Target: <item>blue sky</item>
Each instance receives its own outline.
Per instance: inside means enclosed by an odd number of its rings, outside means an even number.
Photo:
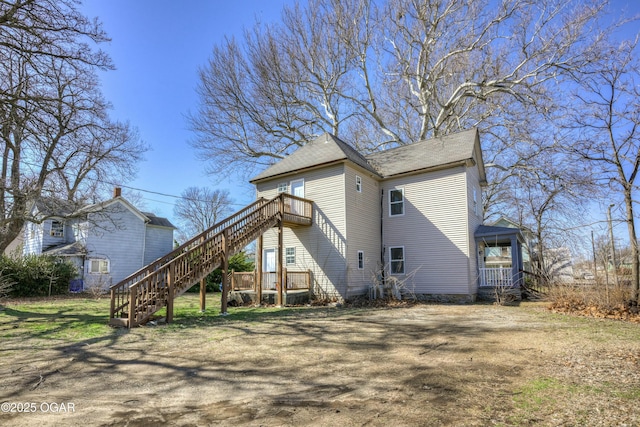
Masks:
[[[185,118],[186,113],[197,108],[196,84],[198,68],[206,63],[214,45],[227,36],[242,37],[243,27],[249,27],[258,20],[265,23],[279,19],[282,6],[290,1],[283,0],[84,0],[81,9],[86,16],[99,18],[112,41],[101,46],[112,58],[117,70],[100,74],[104,96],[113,104],[112,117],[121,120],[127,120],[139,130],[141,138],[153,148],[146,155],[146,161],[140,164],[138,178],[123,185],[149,191],[143,193],[145,209],[173,220],[173,205],[177,199],[153,193],[160,193],[178,196],[186,188],[192,186],[228,189],[237,205],[235,211],[253,200],[256,194],[247,182],[219,180],[204,173],[205,164],[195,158],[195,152],[187,143],[192,137]]]
[[[292,0],[84,0],[81,9],[88,17],[97,17],[113,41],[100,47],[111,55],[117,69],[101,74],[104,96],[115,106],[111,116],[117,119],[130,121],[139,131],[142,139],[152,147],[139,167],[138,178],[123,185],[143,190],[144,204],[142,208],[173,220],[173,205],[177,199],[156,193],[178,196],[187,187],[192,186],[228,189],[235,202],[234,211],[252,201],[255,195],[252,186],[241,180],[219,180],[204,173],[205,165],[195,157],[195,152],[187,143],[192,137],[185,118],[186,113],[197,108],[196,84],[198,68],[206,64],[213,47],[226,36],[241,38],[243,28],[251,26],[258,20],[264,23],[278,21],[283,4],[292,4]],[[627,16],[640,13],[640,0],[611,0],[612,11],[621,11],[626,8]],[[624,29],[630,33],[638,33],[637,24],[632,24]],[[604,211],[593,216],[604,218]]]

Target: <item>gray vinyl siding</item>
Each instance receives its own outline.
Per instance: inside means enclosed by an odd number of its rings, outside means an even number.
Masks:
[[[144,255],[144,265],[148,264],[172,251],[173,247],[173,231],[171,228],[147,225],[146,229]]]
[[[347,166],[345,170],[346,220],[346,256],[348,275],[348,286],[346,298],[367,293],[379,268],[381,257],[381,236],[380,219],[381,189],[379,181],[363,170]],[[358,270],[358,251],[364,251],[364,266],[363,270]],[[362,191],[358,192],[356,188],[356,175],[362,179]]]
[[[383,226],[383,240],[385,248],[385,258],[388,270],[389,256],[388,247],[404,246],[405,266],[405,275],[395,277],[404,283],[404,291],[417,294],[468,294],[470,285],[469,268],[470,243],[468,235],[468,201],[465,166],[392,179],[384,181]],[[389,217],[388,191],[393,188],[404,188],[405,212],[403,216]]]
[[[320,169],[312,170],[286,177],[274,179],[257,184],[258,197],[272,198],[276,196],[278,184],[299,179],[305,179],[305,198],[314,201],[314,212],[313,225],[306,227],[285,228],[283,239],[284,243],[283,254],[284,259],[284,248],[296,247],[296,264],[285,267],[293,271],[311,270],[313,275],[314,291],[320,298],[345,298],[347,293],[347,273],[346,262],[347,250],[345,208],[344,165],[338,164]],[[275,229],[264,234],[263,249],[277,249],[277,233]]]
[[[478,284],[478,249],[475,240],[475,231],[483,222],[482,189],[479,182],[479,176],[478,169],[474,167],[467,169],[468,212],[468,243],[470,248],[469,261],[469,274],[471,279],[469,283],[469,295],[477,294]],[[477,214],[474,210],[473,190],[476,189],[478,209]]]
[[[88,252],[85,268],[85,288],[96,286],[105,288],[118,282],[143,266],[143,254],[145,242],[145,225],[144,220],[118,201],[109,210],[109,220],[99,215],[91,214],[89,218],[92,228],[87,237],[86,246]],[[91,259],[108,259],[110,263],[110,274],[89,274],[89,263]]]

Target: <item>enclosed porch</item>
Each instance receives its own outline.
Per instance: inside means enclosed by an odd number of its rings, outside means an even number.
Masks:
[[[497,289],[521,289],[524,271],[523,248],[525,240],[521,231],[515,228],[480,225],[476,231],[475,236],[476,245],[478,249],[478,291],[480,298],[485,294],[491,294]]]

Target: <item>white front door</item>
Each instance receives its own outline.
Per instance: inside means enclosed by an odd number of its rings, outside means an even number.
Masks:
[[[276,281],[276,254],[275,249],[264,249],[263,254],[263,265],[262,284],[262,288],[266,290],[276,289],[275,283]]]
[[[275,272],[276,270],[276,260],[275,249],[266,249],[264,250],[263,259],[263,272]]]
[[[305,197],[304,184],[304,180],[302,179],[291,181],[291,194],[297,197],[303,198]],[[291,209],[291,214],[304,215],[304,202],[297,200],[292,200]]]

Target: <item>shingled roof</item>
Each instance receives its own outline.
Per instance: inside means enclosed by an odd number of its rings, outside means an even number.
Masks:
[[[436,167],[452,165],[469,160],[474,159],[474,150],[478,150],[476,160],[480,167],[481,181],[485,180],[484,173],[477,129],[470,130],[402,146],[364,156],[358,152],[352,147],[335,136],[327,133],[319,137],[268,168],[249,181],[253,183],[262,180],[336,162],[347,160],[381,178],[425,170]]]
[[[366,158],[377,169],[382,176],[387,177],[423,170],[439,166],[453,164],[473,158],[477,135],[477,129],[473,129],[427,140],[371,154]]]
[[[369,164],[366,158],[359,153],[352,147],[337,137],[328,133],[325,133],[311,142],[299,148],[290,155],[277,162],[249,181],[254,182],[281,175],[290,173],[309,168],[341,161],[348,160],[368,171],[374,174],[378,175],[377,171]]]

